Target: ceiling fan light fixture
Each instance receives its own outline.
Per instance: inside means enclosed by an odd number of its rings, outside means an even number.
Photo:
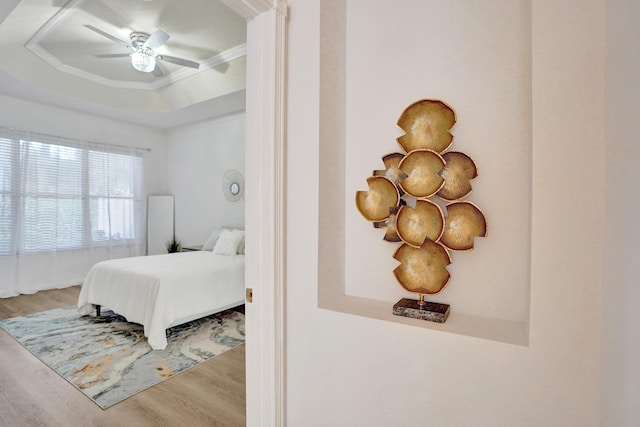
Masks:
[[[155,77],[162,77],[164,74],[156,64],[159,60],[190,68],[198,69],[200,64],[196,62],[181,58],[170,56],[156,54],[155,50],[165,44],[171,35],[158,28],[152,35],[142,32],[134,32],[130,33],[131,43],[126,42],[99,29],[91,25],[85,25],[86,28],[99,34],[100,35],[127,47],[131,50],[131,54],[113,54],[93,55],[100,58],[114,58],[130,56],[132,67],[138,71],[148,73],[153,73]]]
[[[138,51],[131,53],[131,61],[133,68],[139,71],[148,73],[153,71],[156,66],[156,59],[150,54],[145,52]]]

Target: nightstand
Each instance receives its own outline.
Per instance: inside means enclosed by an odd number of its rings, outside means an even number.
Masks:
[[[202,250],[203,245],[190,245],[192,246],[182,247],[181,250],[183,252],[198,251]]]

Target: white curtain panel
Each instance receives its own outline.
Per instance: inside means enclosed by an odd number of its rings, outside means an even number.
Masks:
[[[0,127],[0,273],[0,297],[4,297],[79,284],[91,266],[99,261],[143,254],[145,237],[144,221],[145,213],[143,184],[144,150],[117,145],[101,144],[33,133]]]

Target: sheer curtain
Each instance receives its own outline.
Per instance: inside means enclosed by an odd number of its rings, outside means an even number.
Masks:
[[[144,250],[144,220],[143,171],[145,150],[121,146],[101,144],[33,133],[0,127],[0,297],[4,297],[79,284],[90,267],[96,262],[107,259],[141,255]]]

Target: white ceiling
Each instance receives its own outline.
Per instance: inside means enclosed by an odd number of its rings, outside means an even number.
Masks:
[[[244,109],[246,62],[246,21],[218,0],[1,0],[0,5],[0,67],[0,94],[78,110],[164,129]],[[131,32],[143,32],[150,34],[160,28],[170,35],[169,40],[157,49],[156,53],[182,58],[200,63],[198,70],[162,61],[157,62],[164,76],[159,77],[133,70],[129,58],[95,58],[96,54],[129,53],[127,47],[86,28],[91,25],[127,43]]]

